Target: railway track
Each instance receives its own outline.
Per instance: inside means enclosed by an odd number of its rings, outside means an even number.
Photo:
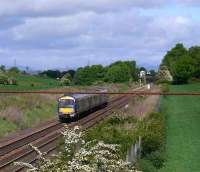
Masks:
[[[19,161],[30,163],[34,163],[37,159],[37,155],[35,151],[27,144],[31,144],[30,143],[38,148],[43,152],[49,154],[53,151],[55,151],[58,145],[58,141],[61,136],[61,132],[63,129],[63,124],[57,121],[59,120],[54,120],[40,127],[33,130],[28,129],[27,131],[21,133],[14,137],[10,137],[6,139],[0,141],[0,172],[16,172],[24,170],[22,167],[17,167],[13,165],[14,162]],[[120,108],[124,106],[128,103],[128,99],[127,95],[120,95],[120,96],[111,100],[106,108],[102,109],[90,114],[87,116],[75,122],[68,124],[69,127],[73,127],[77,125],[81,126],[84,129],[91,127],[96,123],[100,121],[106,117],[116,108]],[[138,90],[145,88],[144,87],[140,88],[133,89]]]
[[[23,169],[20,167],[14,167],[13,162],[20,161],[31,163],[32,163],[37,160],[36,159],[36,152],[32,150],[28,144],[32,144],[37,147],[43,152],[45,152],[49,153],[56,149],[58,143],[57,142],[61,135],[61,132],[63,128],[63,124],[57,121],[54,121],[40,128],[30,132],[28,132],[18,136],[18,137],[0,141],[0,172],[14,171],[13,172],[21,171]],[[102,109],[91,114],[77,121],[78,122],[71,123],[67,126],[72,127],[73,127],[77,125],[82,126],[83,129],[86,129],[92,126],[99,121],[109,115],[110,112],[115,108],[119,108],[123,106],[128,103],[128,98],[125,96],[119,96],[111,101],[106,108]]]

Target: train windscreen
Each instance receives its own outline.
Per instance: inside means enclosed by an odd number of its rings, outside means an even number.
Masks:
[[[75,103],[74,104],[74,100],[66,99],[64,100],[60,100],[59,103],[59,107],[62,108],[69,108],[67,107],[72,108],[73,108]]]

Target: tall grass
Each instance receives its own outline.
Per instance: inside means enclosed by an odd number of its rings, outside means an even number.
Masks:
[[[11,132],[22,129],[31,127],[36,125],[43,121],[49,120],[56,117],[56,98],[58,97],[52,96],[46,97],[46,95],[23,95],[19,96],[1,95],[0,98],[0,126],[1,130],[5,130],[8,131],[4,133],[2,132],[1,136],[6,135]]]

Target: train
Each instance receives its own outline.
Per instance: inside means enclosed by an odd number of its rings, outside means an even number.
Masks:
[[[67,120],[71,120],[75,121],[85,114],[85,115],[90,114],[88,113],[104,107],[108,104],[108,95],[102,93],[106,92],[105,91],[101,91],[102,94],[75,94],[70,95],[66,94],[58,99],[58,116],[60,121],[63,122]]]

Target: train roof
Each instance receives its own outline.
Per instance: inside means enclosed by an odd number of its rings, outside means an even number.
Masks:
[[[73,94],[72,97],[74,97],[76,99],[90,96],[90,94]]]
[[[95,94],[65,94],[65,95],[60,98],[65,97],[74,97],[72,98],[77,99],[90,96]]]
[[[66,94],[68,93],[64,94],[65,95],[60,98],[65,97],[73,97],[75,99],[79,99],[84,97],[88,97],[94,95],[99,95],[97,94]],[[104,93],[108,91],[105,89],[99,89],[95,91],[102,93]]]

